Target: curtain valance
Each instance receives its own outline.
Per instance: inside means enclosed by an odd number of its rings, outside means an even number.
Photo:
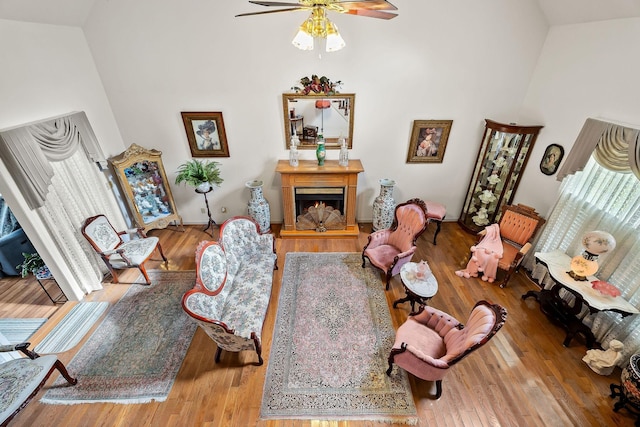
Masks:
[[[0,132],[0,156],[14,179],[30,208],[34,209],[43,206],[54,172],[50,163],[65,160],[74,154],[79,147],[83,148],[87,155],[92,161],[99,162],[104,161],[104,156],[93,131],[84,112],[78,112],[63,116]]]
[[[634,128],[624,126],[596,119],[588,118],[585,123],[562,167],[558,173],[556,179],[561,181],[567,176],[583,169],[591,155],[602,166],[612,171],[624,173],[633,172],[640,180],[640,143],[638,142],[639,130]]]

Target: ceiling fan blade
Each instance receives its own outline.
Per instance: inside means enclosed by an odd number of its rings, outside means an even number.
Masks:
[[[285,2],[263,1],[254,1],[250,0],[249,3],[265,6],[282,6],[280,7],[289,6],[294,7],[296,6],[300,8],[301,4],[297,2]]]
[[[383,0],[365,0],[363,1],[338,1],[332,4],[345,8],[349,10],[354,9],[379,10],[397,10],[397,7],[387,1]]]
[[[399,15],[396,14],[385,12],[375,10],[357,9],[351,9],[344,12],[347,14],[362,16],[375,18],[384,19],[388,20],[394,18]]]
[[[257,12],[246,13],[235,15],[235,17],[239,17],[255,15],[266,14],[276,13],[283,12],[291,11],[304,10],[308,8],[302,7],[292,7],[294,8],[290,8],[282,9],[265,11]]]

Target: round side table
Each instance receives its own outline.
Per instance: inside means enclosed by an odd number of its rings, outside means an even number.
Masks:
[[[399,303],[411,302],[411,313],[415,313],[415,303],[424,304],[438,292],[438,283],[429,268],[422,279],[417,277],[419,263],[412,262],[408,262],[401,267],[400,274],[401,280],[405,289],[406,297],[397,300],[392,304],[395,309]]]

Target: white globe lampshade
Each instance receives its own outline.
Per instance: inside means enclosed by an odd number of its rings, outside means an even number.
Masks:
[[[585,277],[594,275],[598,269],[598,265],[597,261],[589,260],[585,259],[583,256],[579,255],[572,258],[570,266],[572,272],[578,276]]]
[[[609,233],[604,231],[592,231],[585,234],[582,239],[582,243],[587,252],[594,255],[598,255],[606,253],[612,251],[616,246],[616,241],[614,237]]]

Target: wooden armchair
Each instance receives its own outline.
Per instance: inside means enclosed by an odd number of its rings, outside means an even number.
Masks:
[[[498,269],[507,272],[500,284],[500,288],[504,288],[509,280],[513,272],[517,271],[525,254],[530,250],[531,246],[530,242],[542,226],[546,222],[533,208],[525,205],[519,204],[517,205],[503,205],[501,218],[499,223],[500,235],[503,245],[503,255],[498,264]]]
[[[29,357],[13,359],[0,364],[0,387],[2,391],[0,405],[0,426],[4,427],[25,407],[44,385],[55,369],[73,386],[78,380],[70,376],[62,362],[54,355],[41,356],[28,349],[30,343],[0,345],[0,352],[9,352],[20,351]]]
[[[157,248],[165,263],[167,261],[160,244],[158,237],[147,237],[142,228],[131,229],[117,232],[104,214],[87,218],[82,228],[82,233],[106,264],[113,278],[113,283],[118,283],[117,269],[138,268],[143,275],[147,284],[152,284],[146,270],[144,264]],[[122,238],[123,234],[135,234],[139,237],[126,242]]]

